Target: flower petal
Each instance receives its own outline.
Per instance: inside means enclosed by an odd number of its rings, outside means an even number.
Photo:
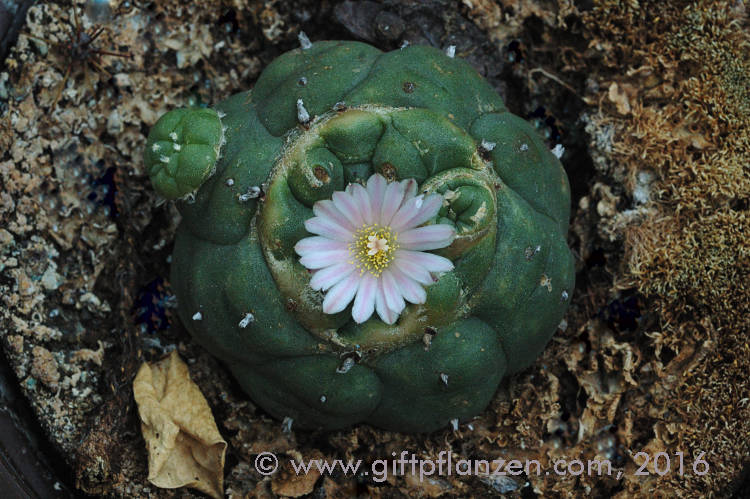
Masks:
[[[338,250],[348,249],[346,243],[320,236],[312,236],[304,238],[297,242],[294,248],[297,254],[304,256],[312,252]]]
[[[411,199],[408,203],[404,203],[394,216],[390,228],[396,232],[401,232],[405,230],[419,226],[435,216],[441,208],[443,198],[438,194],[432,194],[426,197],[421,195]]]
[[[370,318],[374,311],[378,282],[377,278],[367,271],[362,277],[360,283],[354,302],[352,312],[352,316],[356,323],[360,323],[364,322]]]
[[[397,250],[394,260],[392,264],[393,266],[409,278],[425,286],[433,283],[434,281],[428,270],[423,266],[415,263],[403,257],[403,254],[407,252],[403,250]]]
[[[353,232],[348,230],[330,219],[323,217],[314,217],[305,221],[304,224],[307,231],[331,239],[347,243],[353,240]]]
[[[423,304],[426,300],[426,290],[418,282],[408,277],[396,267],[394,265],[389,269],[405,300],[415,304]]]
[[[387,324],[391,325],[395,323],[399,314],[389,309],[387,305],[382,285],[380,285],[381,281],[379,279],[375,297],[375,308],[381,319]]]
[[[413,178],[409,178],[401,181],[400,183],[404,191],[404,196],[403,200],[402,205],[411,199],[416,196],[417,188],[417,182]]]
[[[331,251],[327,251],[313,252],[305,255],[300,258],[300,263],[308,269],[319,269],[349,260],[350,255],[348,250],[333,250]]]
[[[333,202],[336,207],[351,223],[355,227],[361,227],[364,222],[362,215],[359,208],[359,204],[349,192],[337,191],[333,193],[332,198]]]
[[[354,297],[357,292],[361,278],[359,272],[351,272],[346,278],[335,285],[327,292],[323,302],[323,312],[329,314],[334,314],[343,311]]]
[[[315,272],[310,281],[310,285],[312,289],[326,291],[345,278],[352,272],[355,270],[355,266],[347,262],[345,263],[339,263],[325,267]]]
[[[316,216],[323,218],[327,218],[335,222],[342,227],[352,232],[356,231],[356,227],[337,209],[332,200],[322,200],[316,202],[313,207],[313,211]]]
[[[374,174],[368,179],[366,188],[370,197],[372,213],[373,213],[373,223],[380,223],[379,219],[386,188],[387,186],[387,182],[383,176],[379,174]]]
[[[379,224],[383,226],[389,226],[394,214],[396,213],[400,206],[404,196],[404,189],[402,184],[398,182],[391,182],[386,188],[382,204]]]
[[[450,259],[430,253],[398,249],[395,253],[394,261],[403,272],[407,267],[410,271],[415,267],[434,273],[441,272],[447,272],[453,270],[454,266]],[[420,282],[422,282],[418,279],[414,279]]]
[[[401,291],[389,269],[385,269],[380,276],[380,283],[383,289],[386,304],[389,309],[397,314],[401,313],[405,307],[405,303]]]
[[[374,216],[369,195],[365,187],[356,183],[352,185],[351,194],[357,205],[360,213],[365,224],[370,224],[374,223]]]
[[[420,251],[437,249],[445,247],[452,243],[456,235],[453,227],[447,224],[436,224],[412,229],[399,233],[398,242],[401,247],[405,249]]]

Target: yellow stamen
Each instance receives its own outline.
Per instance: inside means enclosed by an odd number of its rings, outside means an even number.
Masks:
[[[383,227],[376,224],[364,225],[359,229],[355,233],[354,241],[349,244],[349,251],[355,260],[354,264],[360,271],[360,275],[369,272],[377,278],[387,268],[393,260],[395,251],[398,247],[397,240],[397,235],[388,227]]]

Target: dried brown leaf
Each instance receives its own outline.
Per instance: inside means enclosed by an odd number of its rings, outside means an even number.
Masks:
[[[158,487],[165,488],[191,487],[218,499],[223,497],[223,469],[227,443],[221,437],[207,402],[197,386],[191,381],[187,366],[174,350],[169,356],[155,363],[143,363],[133,383],[133,390],[142,423],[142,432],[147,445],[149,457],[149,481]]]

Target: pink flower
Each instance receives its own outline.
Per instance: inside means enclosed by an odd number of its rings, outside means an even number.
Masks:
[[[368,179],[366,187],[352,183],[343,191],[334,192],[331,200],[317,201],[313,207],[314,216],[305,222],[306,229],[317,236],[304,238],[295,245],[295,251],[301,256],[300,263],[314,272],[310,284],[313,289],[326,292],[322,310],[328,314],[341,313],[353,299],[352,317],[358,323],[365,322],[375,311],[386,324],[394,324],[408,302],[418,304],[426,302],[426,292],[424,287],[434,282],[433,274],[453,270],[453,263],[446,258],[425,252],[449,246],[456,236],[452,226],[445,224],[422,225],[437,214],[444,200],[440,194],[416,195],[417,183],[412,179],[388,183],[382,175],[375,174]]]

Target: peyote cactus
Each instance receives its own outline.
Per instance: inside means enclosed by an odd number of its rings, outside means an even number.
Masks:
[[[429,431],[474,416],[487,405],[503,377],[528,366],[542,350],[565,313],[574,280],[573,259],[566,245],[569,211],[569,183],[560,163],[528,123],[508,112],[497,92],[465,62],[433,48],[413,46],[387,53],[357,42],[320,42],[283,54],[267,67],[252,90],[232,96],[211,109],[179,109],[164,114],[149,135],[144,159],[156,191],[168,199],[177,199],[182,216],[173,253],[171,279],[178,298],[180,318],[197,341],[227,364],[251,398],[275,417],[291,417],[298,427],[332,429],[363,422],[398,431]]]

